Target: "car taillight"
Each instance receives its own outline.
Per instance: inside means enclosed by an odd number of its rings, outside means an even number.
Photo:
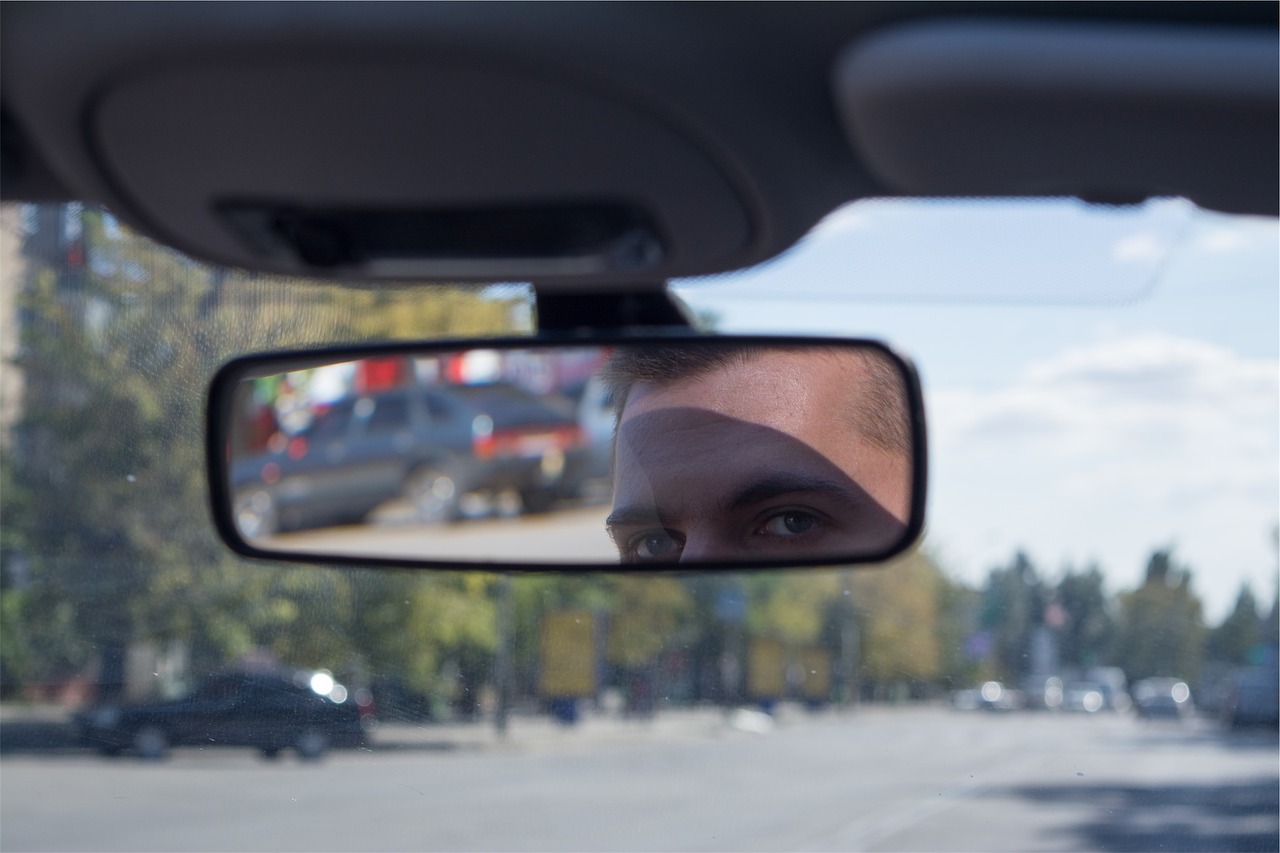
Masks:
[[[299,436],[292,439],[287,446],[287,455],[292,459],[297,460],[305,457],[309,449],[309,445],[307,441],[304,437]]]
[[[576,425],[559,428],[556,432],[558,443],[561,448],[571,448],[579,446],[584,443],[584,436],[581,427]]]
[[[478,415],[472,420],[473,452],[478,458],[486,460],[491,459],[496,451],[496,440],[494,435],[492,418],[486,415]]]

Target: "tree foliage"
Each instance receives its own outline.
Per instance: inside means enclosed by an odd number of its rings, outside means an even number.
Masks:
[[[1152,553],[1148,562],[1144,582],[1139,588],[1119,596],[1119,620],[1112,651],[1112,660],[1125,671],[1130,681],[1156,676],[1165,676],[1194,679],[1198,673],[1201,661],[1204,632],[1201,603],[1192,590],[1190,570],[1174,562],[1172,549],[1161,549]]]

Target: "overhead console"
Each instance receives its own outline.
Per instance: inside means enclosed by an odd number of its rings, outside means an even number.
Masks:
[[[330,56],[249,61],[239,55],[233,62],[209,58],[166,66],[119,82],[102,95],[91,114],[91,136],[101,161],[136,216],[189,251],[229,264],[295,274],[384,278],[446,277],[461,281],[526,276],[569,279],[601,275],[661,278],[669,268],[708,266],[746,246],[750,222],[733,185],[702,151],[658,117],[612,97],[523,68],[426,57],[347,60]]]

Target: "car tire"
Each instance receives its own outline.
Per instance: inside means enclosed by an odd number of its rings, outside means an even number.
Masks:
[[[532,489],[521,492],[522,511],[526,514],[539,514],[548,512],[556,501],[558,496],[554,489]]]
[[[413,470],[406,479],[402,491],[403,498],[412,506],[418,522],[431,524],[457,520],[460,494],[456,479],[441,468],[434,466],[421,466]]]
[[[133,735],[132,743],[135,752],[139,758],[146,760],[160,760],[167,755],[169,747],[168,737],[164,731],[158,727],[149,725],[141,728]]]
[[[329,748],[329,740],[323,733],[313,729],[308,729],[299,734],[294,745],[300,759],[307,761],[317,761],[323,758]]]
[[[237,494],[234,503],[234,519],[237,529],[244,538],[249,539],[274,535],[279,529],[279,519],[273,496],[266,489],[255,489]]]

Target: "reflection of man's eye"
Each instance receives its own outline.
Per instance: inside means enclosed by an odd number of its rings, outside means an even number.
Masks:
[[[792,536],[801,534],[811,529],[817,522],[816,517],[810,513],[798,511],[787,511],[771,516],[761,527],[759,532],[777,536]]]
[[[681,550],[681,544],[665,530],[643,532],[633,537],[628,544],[628,554],[631,560],[638,562],[657,561],[673,561],[679,558]]]

